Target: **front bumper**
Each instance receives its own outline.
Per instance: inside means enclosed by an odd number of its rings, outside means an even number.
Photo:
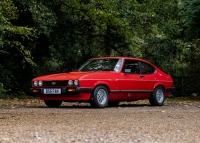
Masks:
[[[61,93],[59,94],[72,94],[87,93],[91,93],[93,90],[93,88],[85,88],[78,87],[74,88],[53,88],[56,89],[61,89]],[[40,95],[44,94],[44,89],[53,89],[51,88],[30,88],[30,94]]]

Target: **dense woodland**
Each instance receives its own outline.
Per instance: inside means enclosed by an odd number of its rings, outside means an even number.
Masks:
[[[43,0],[0,0],[0,92],[8,92],[17,94],[28,93],[30,85],[31,79],[39,75],[62,72],[66,72],[75,70],[86,60],[91,57],[108,56],[129,56],[142,58],[150,61],[174,77],[177,92],[181,93],[187,89],[190,93],[200,93],[200,0],[53,0],[49,1]]]

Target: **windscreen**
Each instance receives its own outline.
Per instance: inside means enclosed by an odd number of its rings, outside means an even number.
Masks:
[[[120,59],[91,59],[93,60],[89,60],[81,66],[78,70],[79,71],[97,71],[101,70],[102,71],[113,71],[115,70],[115,66],[116,66],[119,60]]]

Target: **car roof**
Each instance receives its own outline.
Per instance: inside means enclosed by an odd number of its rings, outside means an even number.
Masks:
[[[93,59],[126,59],[137,60],[144,61],[148,62],[148,61],[138,58],[132,57],[118,56],[106,56],[108,57],[104,57],[90,58]]]
[[[91,58],[91,60],[102,59],[123,59],[130,60],[128,59],[133,60],[135,60],[145,62],[151,65],[156,68],[158,67],[156,66],[152,63],[146,60],[138,58],[132,57],[118,56],[105,56],[107,57],[103,57]]]

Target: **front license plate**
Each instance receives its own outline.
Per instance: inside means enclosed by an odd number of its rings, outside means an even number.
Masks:
[[[61,89],[44,89],[44,94],[61,94]]]

